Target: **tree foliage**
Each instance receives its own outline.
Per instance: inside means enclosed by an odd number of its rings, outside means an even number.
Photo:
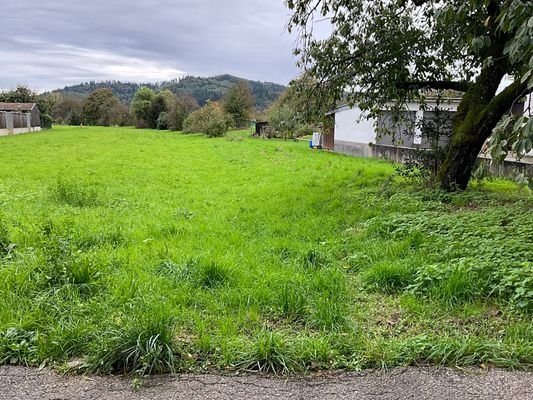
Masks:
[[[320,130],[320,126],[324,121],[327,111],[329,111],[327,103],[320,102],[308,89],[314,85],[315,81],[309,77],[304,75],[297,79],[292,81],[287,89],[266,112],[270,130],[274,136],[289,138],[301,136]]]
[[[156,92],[167,89],[178,96],[188,94],[194,97],[196,101],[199,105],[203,105],[208,101],[217,101],[221,100],[229,89],[236,84],[242,81],[247,82],[249,86],[258,110],[266,110],[285,88],[285,86],[279,84],[268,82],[251,81],[226,74],[212,77],[198,77],[188,76],[180,79],[176,79],[159,83],[140,83],[113,81],[97,82],[92,81],[70,86],[53,92],[70,95],[76,97],[86,97],[95,90],[101,88],[110,88],[123,104],[130,105],[136,92],[142,87],[147,87]]]
[[[83,123],[83,106],[84,102],[79,98],[67,95],[59,95],[55,100],[53,104],[51,114],[53,118],[55,123],[70,125],[79,125]]]
[[[91,93],[84,103],[83,108],[83,117],[84,123],[88,125],[107,126],[120,125],[125,114],[127,114],[127,108],[121,105],[117,97],[115,97],[110,89],[106,88],[98,89]]]
[[[357,104],[375,116],[385,109],[401,110],[406,102],[414,100],[424,101],[427,89],[460,91],[464,95],[453,122],[453,133],[449,149],[438,175],[441,186],[448,190],[464,189],[468,182],[479,151],[498,123],[504,119],[513,105],[533,89],[533,2],[521,0],[288,0],[287,5],[293,12],[288,28],[300,31],[301,43],[295,52],[300,58],[300,65],[317,81],[313,88],[314,95],[319,96],[332,105],[344,98],[351,104]],[[532,124],[525,117],[513,125],[514,143],[525,143],[512,146],[521,153],[532,147]],[[313,22],[317,16],[330,19],[333,30],[331,36],[323,41],[313,36]],[[497,91],[505,76],[511,76],[512,80],[502,92]],[[507,132],[500,141],[509,136]]]
[[[186,118],[193,112],[199,109],[198,104],[196,100],[192,95],[188,94],[185,94],[176,96],[169,109],[167,115],[168,129],[179,131],[183,130],[183,125]]]
[[[154,90],[144,86],[135,93],[130,107],[130,111],[135,123],[136,127],[141,128],[154,127],[157,116],[154,119],[154,112],[153,103],[156,96]]]
[[[184,122],[184,132],[189,133],[204,133],[210,137],[219,137],[225,135],[231,124],[231,117],[225,114],[220,104],[216,102],[208,102],[205,106],[189,115]]]
[[[251,116],[254,105],[254,101],[247,82],[241,81],[230,88],[226,93],[223,99],[222,103],[225,113],[231,116],[236,127],[245,127]]]

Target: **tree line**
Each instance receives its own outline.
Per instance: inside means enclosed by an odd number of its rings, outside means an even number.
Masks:
[[[296,82],[301,83],[302,78],[294,82],[278,96],[274,103],[265,111],[257,110],[254,106],[256,102],[249,82],[242,80],[228,89],[219,101],[208,100],[202,107],[193,95],[187,92],[175,94],[167,88],[156,92],[156,85],[138,87],[129,106],[120,101],[111,88],[99,87],[84,97],[74,94],[55,92],[39,94],[24,86],[20,86],[13,90],[0,93],[0,102],[26,102],[37,103],[42,114],[43,127],[49,127],[53,124],[101,126],[134,126],[138,128],[163,129],[188,132],[201,132],[213,136],[221,136],[231,127],[242,128],[248,126],[249,120],[266,120],[270,122],[268,137],[295,137],[310,133],[318,128],[320,118],[310,119],[305,111],[309,104],[309,99],[303,96]]]
[[[207,101],[220,101],[231,87],[242,81],[247,83],[253,96],[255,102],[254,106],[259,110],[264,110],[268,108],[285,89],[285,86],[269,82],[252,81],[226,74],[212,77],[201,77],[187,76],[183,78],[157,83],[139,83],[115,81],[94,82],[94,81],[86,82],[56,90],[53,93],[67,94],[73,97],[84,98],[97,89],[109,88],[122,104],[130,105],[136,92],[142,87],[147,87],[157,92],[167,89],[177,95],[188,94],[195,98],[195,99],[200,106],[205,105]]]

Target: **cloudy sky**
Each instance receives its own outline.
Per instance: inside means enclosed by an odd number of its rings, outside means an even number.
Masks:
[[[10,89],[19,84],[25,84],[37,90],[46,90],[90,80],[159,81],[187,75],[210,76],[225,73],[256,80],[271,81],[285,84],[298,74],[292,52],[296,37],[287,33],[285,28],[289,15],[283,0],[2,0],[2,14],[0,25],[0,57],[1,62],[0,89]]]

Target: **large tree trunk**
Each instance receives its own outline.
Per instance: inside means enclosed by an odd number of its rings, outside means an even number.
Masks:
[[[504,114],[509,111],[515,101],[526,93],[527,86],[518,79],[496,96],[495,93],[499,83],[503,77],[503,73],[483,72],[478,80],[464,95],[453,121],[453,132],[449,149],[446,158],[439,171],[438,178],[441,188],[447,191],[466,190],[473,169],[484,143],[490,136],[493,130]]]
[[[453,131],[449,149],[446,158],[439,171],[438,178],[441,188],[448,191],[464,190],[467,186],[473,169],[484,143],[490,136],[493,130],[505,113],[509,111],[515,101],[526,92],[527,88],[525,82],[520,82],[520,77],[500,93],[496,94],[498,88],[506,72],[507,67],[505,57],[499,57],[498,61],[487,67],[483,68],[475,83],[471,84],[465,92],[453,121]],[[491,50],[495,58],[502,55],[505,41],[495,41]]]
[[[438,178],[442,189],[448,191],[465,190],[468,184],[474,167],[485,140],[490,134],[490,132],[480,132],[475,129],[466,127],[464,130],[459,127],[457,129],[458,133],[453,134],[448,153],[446,158],[440,169]]]

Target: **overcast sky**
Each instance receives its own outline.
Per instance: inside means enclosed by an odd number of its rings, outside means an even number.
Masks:
[[[25,84],[37,90],[48,90],[86,81],[111,79],[137,82],[160,81],[187,75],[209,76],[226,73],[254,80],[270,81],[286,84],[298,74],[292,52],[296,37],[287,33],[285,28],[289,15],[283,0],[3,0],[0,21],[0,89],[10,89],[19,84]]]

